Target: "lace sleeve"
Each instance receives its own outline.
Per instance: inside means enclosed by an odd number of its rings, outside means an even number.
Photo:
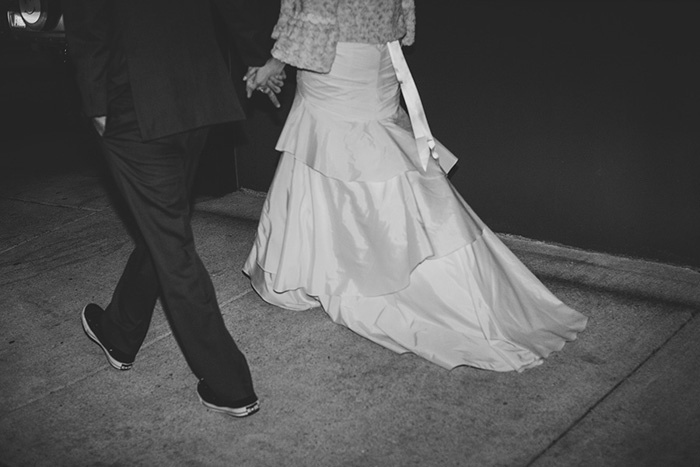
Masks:
[[[406,32],[405,36],[401,40],[402,45],[408,46],[413,45],[415,38],[416,17],[415,12],[415,5],[414,0],[402,0],[401,5],[405,23],[406,27]]]
[[[271,54],[276,58],[295,67],[320,72],[329,72],[335,57],[335,51],[338,40],[339,32],[337,17],[338,0],[282,0],[279,19],[273,31],[273,37],[276,41]]]

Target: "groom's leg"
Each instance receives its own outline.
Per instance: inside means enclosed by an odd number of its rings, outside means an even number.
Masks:
[[[117,128],[109,128],[109,120],[103,141],[113,174],[141,233],[151,258],[160,288],[165,310],[175,336],[193,372],[217,394],[234,401],[254,397],[252,381],[247,363],[225,326],[210,277],[196,251],[191,225],[191,208],[189,195],[197,160],[206,140],[207,130],[196,130],[152,141],[141,142],[137,126],[121,125]]]
[[[115,347],[128,355],[136,355],[146,336],[160,290],[155,270],[147,247],[144,241],[138,238],[134,249],[129,258],[125,268],[114,292],[111,302],[105,311],[101,325],[109,342]]]

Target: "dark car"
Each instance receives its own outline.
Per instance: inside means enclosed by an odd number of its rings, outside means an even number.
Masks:
[[[60,0],[17,0],[7,3],[6,9],[7,23],[11,34],[24,40],[39,41],[47,45],[63,46],[65,42],[65,34]]]

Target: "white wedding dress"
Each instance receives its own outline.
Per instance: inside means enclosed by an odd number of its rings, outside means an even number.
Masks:
[[[299,310],[322,306],[332,320],[375,342],[397,352],[412,352],[448,369],[463,365],[498,371],[520,371],[540,364],[543,358],[575,338],[586,326],[587,318],[560,302],[518,259],[474,213],[447,179],[444,170],[452,164],[448,150],[440,165],[431,159],[426,172],[420,164],[410,122],[400,105],[400,92],[386,45],[340,43],[331,73],[297,72],[297,95],[276,148],[283,153],[260,218],[256,240],[243,269],[257,292],[265,301],[283,308]]]

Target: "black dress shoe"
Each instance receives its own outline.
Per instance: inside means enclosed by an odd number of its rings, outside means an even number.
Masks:
[[[206,384],[203,380],[200,380],[197,386],[197,393],[202,404],[207,407],[217,412],[240,418],[249,416],[255,413],[259,410],[259,402],[256,396],[252,396],[238,401],[226,401],[214,394],[212,390]]]
[[[126,354],[116,349],[107,341],[102,332],[100,322],[100,318],[104,311],[101,307],[95,304],[87,304],[82,312],[82,325],[85,332],[92,341],[99,345],[104,352],[110,365],[119,370],[128,370],[132,367],[135,357]]]

